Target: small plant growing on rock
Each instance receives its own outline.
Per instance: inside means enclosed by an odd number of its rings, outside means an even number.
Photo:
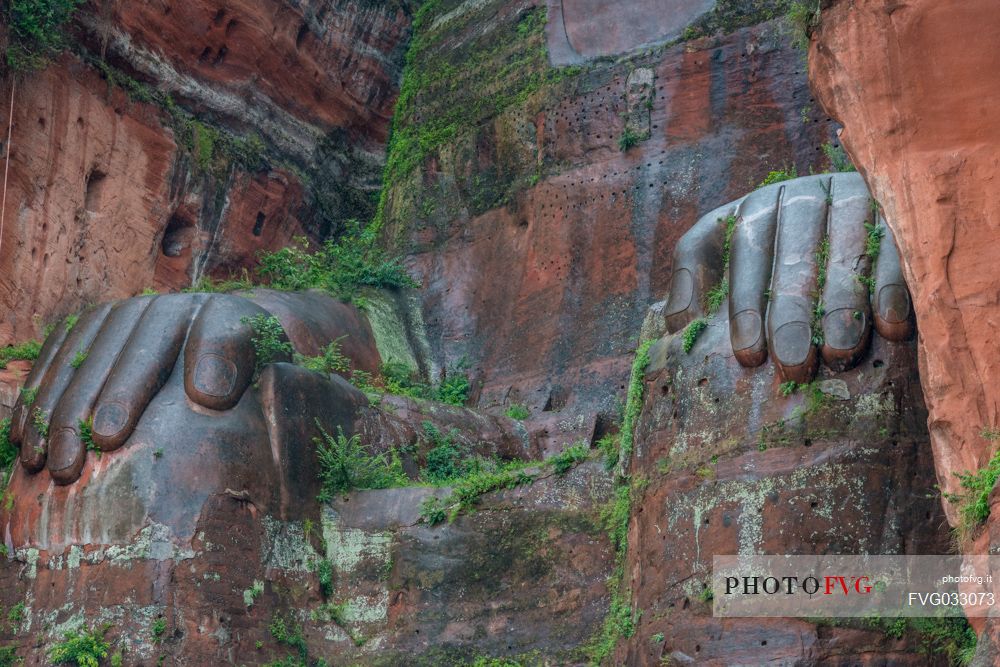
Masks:
[[[284,331],[276,316],[259,314],[253,317],[242,317],[241,322],[249,326],[252,331],[251,342],[254,348],[256,360],[255,373],[255,378],[258,377],[263,367],[270,363],[291,357],[294,351],[291,344],[285,337]]]
[[[33,360],[37,359],[41,348],[41,342],[34,340],[30,340],[13,346],[10,346],[0,349],[0,369],[6,368],[7,362],[17,360]]]
[[[530,416],[530,412],[527,407],[522,404],[514,403],[509,406],[505,412],[506,417],[517,420],[522,420],[526,419]]]
[[[79,369],[83,364],[86,360],[88,356],[88,352],[82,349],[77,351],[70,363],[71,367],[75,369]]]
[[[437,398],[442,402],[458,406],[464,405],[467,401],[471,387],[468,377],[460,373],[452,373],[443,379],[437,390]]]
[[[880,250],[881,240],[885,233],[885,228],[877,221],[873,223],[864,223],[867,231],[866,242],[866,255],[871,259],[873,264],[877,260]]]
[[[43,438],[48,438],[49,428],[48,415],[40,408],[36,407],[32,413],[32,422],[37,432]]]
[[[22,388],[20,396],[24,406],[31,406],[34,402],[37,396],[39,389],[37,387],[29,389]]]
[[[95,452],[99,457],[102,453],[100,449],[93,440],[93,429],[92,418],[89,417],[85,420],[80,420],[78,423],[78,429],[81,442],[84,444],[86,450]]]
[[[700,335],[708,327],[708,322],[704,319],[699,318],[689,323],[682,333],[682,348],[685,353],[690,353]]]
[[[634,131],[631,127],[626,126],[618,141],[618,145],[621,151],[625,152],[638,144],[640,140],[640,135]]]
[[[827,142],[822,145],[822,151],[828,159],[834,172],[851,172],[856,171],[856,169],[848,156],[842,146],[834,144],[830,142]]]
[[[777,183],[797,178],[797,170],[794,165],[790,168],[785,167],[785,168],[778,170],[773,170],[768,173],[766,177],[762,180],[758,186],[760,188]]]
[[[798,385],[795,381],[787,381],[782,383],[781,383],[779,388],[781,395],[786,397],[789,396],[797,391]]]
[[[167,626],[166,620],[163,618],[158,618],[151,624],[151,633],[153,644],[159,644],[163,642],[163,636],[166,630]]]
[[[331,561],[327,559],[321,559],[317,566],[317,576],[321,591],[324,597],[329,597],[333,592],[333,569]]]
[[[589,451],[585,444],[580,443],[572,446],[548,460],[557,474],[563,474],[579,463],[585,460],[589,457]]]
[[[362,444],[358,433],[348,438],[338,426],[337,436],[330,435],[320,425],[321,437],[315,439],[321,485],[321,491],[318,499],[322,502],[327,502],[338,494],[354,489],[375,489],[403,485],[407,482],[400,459],[394,450],[388,453],[370,454]]]
[[[49,650],[49,657],[54,664],[74,664],[80,667],[100,667],[100,661],[108,655],[110,644],[103,639],[111,627],[109,623],[90,630],[80,630],[66,634],[64,641],[57,644]]]
[[[250,589],[244,589],[243,593],[244,603],[248,608],[252,606],[256,600],[258,598],[263,594],[264,588],[264,582],[260,580],[254,580]]]
[[[314,372],[327,373],[338,373],[343,374],[350,371],[350,363],[347,357],[342,353],[340,342],[345,336],[341,336],[327,345],[319,356],[311,357],[295,354],[296,363]]]

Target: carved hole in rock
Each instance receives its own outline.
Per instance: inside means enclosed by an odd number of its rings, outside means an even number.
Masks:
[[[228,50],[224,44],[219,50],[217,54],[212,63],[213,66],[217,66],[223,63]]]
[[[295,43],[297,49],[301,48],[302,44],[309,32],[308,24],[302,23],[298,30],[296,38]]]
[[[265,214],[262,212],[258,212],[254,226],[252,230],[252,234],[259,237],[262,233],[265,221]]]
[[[216,25],[220,24],[225,17],[225,9],[220,8],[216,13],[214,18],[214,22]]]
[[[193,235],[193,225],[191,221],[186,219],[175,213],[168,223],[161,245],[161,249],[163,254],[168,257],[180,257],[190,245],[191,239]]]
[[[818,503],[817,501],[814,501],[810,502],[810,507],[812,508],[816,508],[818,507]]]
[[[884,366],[884,362],[880,359],[875,359],[873,362],[873,367],[876,368],[881,368]]]
[[[237,20],[233,19],[227,23],[225,31],[225,36],[229,37],[239,25]]]
[[[812,443],[811,439],[808,439],[808,438],[804,440],[803,445],[807,447],[808,447],[812,445]]]
[[[40,128],[44,130],[46,123],[44,117],[39,117],[38,120],[38,124]]]
[[[84,206],[88,212],[94,212],[99,209],[105,184],[106,174],[98,169],[93,169],[88,175],[86,180]]]
[[[198,60],[203,63],[207,61],[211,55],[212,51],[211,47],[205,47],[201,53]]]

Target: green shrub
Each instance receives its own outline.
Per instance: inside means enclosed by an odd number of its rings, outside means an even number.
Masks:
[[[73,17],[78,7],[83,4],[83,0],[10,0],[7,4],[7,24],[9,28],[9,43],[6,54],[8,67],[20,71],[43,68],[49,60],[65,48],[66,44],[63,28]]]
[[[505,412],[506,416],[512,419],[519,420],[527,419],[530,415],[530,411],[524,404],[514,403],[509,405]]]
[[[798,385],[795,381],[787,381],[781,383],[779,388],[782,396],[789,396],[797,391]]]
[[[355,434],[348,438],[339,426],[336,437],[332,436],[320,427],[321,437],[315,439],[321,484],[320,502],[330,501],[335,495],[355,489],[375,489],[404,485],[408,482],[396,451],[374,455],[370,454],[361,443],[360,436]]]
[[[36,407],[32,412],[32,422],[39,435],[43,438],[48,438],[49,426],[48,415],[42,410]]]
[[[93,426],[92,417],[89,417],[85,420],[78,420],[78,428],[80,439],[86,450],[96,452],[99,457],[101,453],[100,449],[93,440]]]
[[[966,492],[958,496],[948,496],[949,500],[959,503],[959,524],[956,529],[961,542],[972,536],[979,527],[984,524],[990,513],[989,497],[1000,476],[1000,451],[994,454],[985,467],[975,472],[963,473],[957,473],[961,486]]]
[[[877,260],[880,250],[881,241],[885,233],[885,229],[877,220],[873,223],[864,223],[867,231],[866,240],[866,255],[872,260],[873,264]]]
[[[420,286],[408,274],[399,259],[390,257],[378,245],[377,229],[371,225],[363,226],[354,219],[345,223],[345,229],[338,238],[327,241],[314,252],[310,252],[308,241],[303,238],[297,239],[295,245],[273,252],[261,254],[258,273],[272,288],[286,290],[321,289],[345,300],[355,299],[357,290],[363,286],[387,288],[415,287]]]
[[[425,457],[425,466],[421,471],[421,476],[425,481],[436,484],[446,483],[469,472],[466,460],[468,452],[453,440],[453,436],[442,434],[439,429],[430,422],[425,421],[423,425],[425,442],[434,446],[427,453]]]
[[[81,630],[66,634],[64,641],[52,647],[49,651],[49,658],[56,664],[74,664],[80,667],[100,667],[100,661],[108,655],[110,644],[103,640],[110,627],[110,623],[91,630]]]
[[[14,667],[17,665],[23,664],[23,660],[17,657],[16,652],[16,646],[8,646],[4,647],[0,647],[0,667]]]
[[[308,657],[308,648],[300,626],[291,620],[287,621],[279,616],[274,616],[268,630],[277,643],[294,648],[303,662]]]
[[[37,359],[41,348],[42,342],[35,340],[29,340],[14,346],[10,346],[0,349],[0,368],[6,368],[7,362],[15,360],[27,360],[32,361]]]
[[[437,390],[437,399],[445,403],[458,406],[464,405],[467,401],[471,387],[468,377],[465,374],[453,373],[443,378]]]

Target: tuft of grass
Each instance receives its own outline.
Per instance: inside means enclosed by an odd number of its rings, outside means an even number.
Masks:
[[[73,314],[66,317],[64,321],[64,327],[66,332],[70,332],[74,328],[77,323],[79,319],[79,314]]]
[[[112,625],[105,624],[87,631],[83,629],[74,632],[66,633],[64,641],[53,646],[48,652],[50,660],[55,664],[74,664],[80,667],[99,667],[102,659],[106,657],[111,645],[103,639]]]
[[[758,184],[758,188],[793,179],[798,177],[797,170],[794,164],[791,168],[786,167],[782,169],[770,171],[764,179]]]
[[[318,473],[321,483],[321,491],[318,498],[321,502],[329,501],[336,495],[355,489],[373,489],[404,485],[408,482],[397,453],[393,449],[389,453],[371,454],[362,444],[358,434],[347,437],[339,426],[336,436],[329,435],[317,422],[322,436],[315,439],[318,463]]]
[[[1000,428],[984,426],[980,432],[980,436],[992,442],[1000,438]]]
[[[20,393],[20,397],[24,406],[29,407],[33,404],[39,391],[38,386],[30,389],[22,388]]]
[[[838,144],[834,144],[831,142],[827,142],[822,145],[822,150],[824,154],[829,160],[832,170],[836,172],[853,172],[857,169],[850,160],[843,147]]]
[[[781,383],[779,388],[782,396],[789,396],[797,391],[798,385],[795,381],[787,381]]]
[[[331,561],[324,558],[317,565],[317,576],[321,592],[326,599],[333,593],[333,567]]]
[[[505,410],[505,415],[511,419],[520,420],[527,419],[530,415],[530,411],[525,405],[517,403],[513,403]]]
[[[704,319],[700,318],[694,320],[687,325],[682,334],[682,348],[685,353],[690,353],[700,335],[707,327],[709,323]]]
[[[82,349],[77,351],[70,363],[71,367],[75,369],[79,369],[83,364],[86,360],[88,356],[88,351]]]
[[[252,607],[253,603],[264,593],[264,581],[255,579],[250,588],[243,591],[243,599],[246,607]]]

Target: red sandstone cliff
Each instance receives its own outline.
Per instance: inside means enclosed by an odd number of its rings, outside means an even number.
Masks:
[[[998,253],[993,241],[1000,226],[1000,205],[994,188],[1000,169],[996,153],[1000,130],[995,111],[1000,101],[1000,54],[995,47],[1000,21],[995,4],[986,0],[946,3],[924,0],[902,3],[886,0],[837,1],[824,11],[810,50],[810,78],[820,103],[845,126],[841,139],[883,207],[900,247],[905,275],[911,290],[918,323],[921,372],[939,481],[947,492],[961,491],[955,474],[983,467],[995,448],[984,430],[1000,427],[1000,358],[996,350],[996,329],[1000,321]],[[953,504],[945,503],[954,523]]]

